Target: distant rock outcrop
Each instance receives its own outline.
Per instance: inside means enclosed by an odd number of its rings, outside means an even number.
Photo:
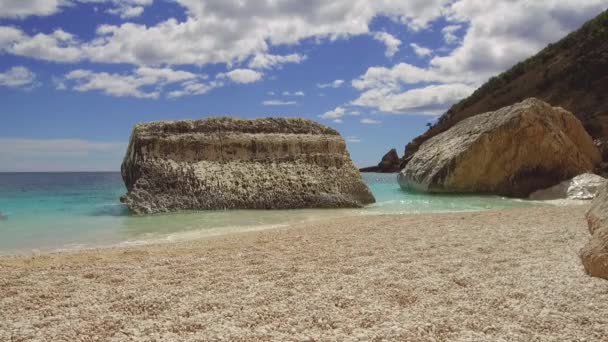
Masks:
[[[376,166],[369,167],[360,169],[360,172],[367,172],[388,173],[394,173],[399,172],[401,168],[400,169],[401,160],[398,155],[397,151],[393,148],[383,156],[381,162]]]
[[[406,189],[433,192],[491,193],[517,197],[527,197],[531,192],[551,186],[585,172],[590,172],[601,161],[600,154],[580,122],[574,115],[561,108],[552,107],[546,103],[537,99],[532,98],[511,106],[472,117],[462,121],[449,130],[430,139],[423,144],[399,175],[399,184]]]
[[[187,209],[268,209],[360,207],[375,201],[351,160],[342,137],[334,130],[309,120],[277,118],[250,120],[227,118],[212,118],[207,120],[159,122],[135,125],[122,167],[122,176],[129,192],[122,199],[134,214],[153,213]]]
[[[577,176],[569,180],[564,181],[556,185],[549,188],[536,191],[529,196],[530,200],[550,200],[561,199],[584,200],[591,200],[595,198],[603,187],[607,184],[607,179],[595,174],[586,173]]]
[[[608,10],[555,44],[551,44],[536,55],[516,65],[509,70],[491,79],[477,90],[469,97],[456,104],[439,119],[427,132],[416,138],[405,147],[403,168],[424,142],[439,134],[446,131],[464,119],[501,108],[531,97],[539,98],[554,106],[559,106],[573,113],[583,124],[588,133],[594,138],[608,139],[608,97],[605,92],[608,87]]]
[[[608,186],[607,184],[593,202],[591,208],[586,217],[587,219],[589,230],[592,236],[590,240],[581,251],[581,256],[582,262],[587,273],[592,276],[608,279]]]

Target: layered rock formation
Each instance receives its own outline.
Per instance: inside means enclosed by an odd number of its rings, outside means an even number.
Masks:
[[[379,164],[376,166],[369,167],[360,169],[360,172],[367,172],[388,173],[392,173],[399,172],[400,168],[401,160],[398,155],[397,151],[393,148],[383,156]]]
[[[401,172],[398,177],[400,185],[406,189],[433,192],[490,193],[518,197],[527,197],[531,192],[551,186],[585,172],[590,172],[601,160],[600,153],[578,119],[569,112],[561,108],[552,107],[546,103],[537,99],[532,98],[509,107],[475,116],[462,121],[449,130],[426,141]]]
[[[608,139],[608,97],[605,93],[608,88],[608,11],[603,13],[560,41],[547,47],[536,55],[516,65],[504,73],[491,79],[469,97],[456,104],[437,121],[427,132],[416,138],[405,147],[403,168],[422,144],[429,139],[449,129],[466,118],[498,109],[532,97],[541,99],[555,106],[559,106],[573,113],[579,118],[590,135],[595,138]]]
[[[375,201],[351,160],[342,137],[334,130],[306,119],[287,119],[279,118],[248,120],[229,118],[212,118],[207,120],[159,122],[135,125],[122,167],[122,175],[129,193],[121,199],[135,213],[153,213],[187,209],[238,209],[338,208],[359,207]]]
[[[581,252],[581,256],[582,262],[587,273],[592,276],[608,279],[608,185],[606,185],[594,201],[590,210],[587,214],[587,218],[589,230],[592,236],[590,240]]]
[[[600,190],[607,184],[607,179],[598,175],[586,173],[577,176],[569,180],[564,181],[556,185],[549,188],[536,191],[530,195],[530,200],[549,200],[560,199],[583,200],[591,200],[598,196]]]

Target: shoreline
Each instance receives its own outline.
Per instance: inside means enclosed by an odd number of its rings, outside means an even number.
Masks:
[[[426,210],[406,212],[381,211],[377,208],[370,207],[355,209],[316,209],[284,210],[271,210],[271,212],[289,214],[293,212],[299,214],[307,212],[311,215],[300,216],[301,220],[285,219],[272,222],[223,226],[178,230],[168,233],[151,232],[149,236],[104,242],[93,244],[84,241],[60,246],[50,246],[46,245],[38,248],[26,247],[4,250],[0,250],[0,257],[23,257],[64,253],[76,253],[80,251],[99,250],[126,247],[132,247],[200,240],[210,237],[285,228],[296,225],[309,224],[355,217],[401,216],[422,215],[437,215],[467,213],[492,212],[498,211],[545,207],[550,208],[587,206],[591,202],[583,200],[562,199],[548,200],[514,199],[504,199],[528,205],[519,207],[496,208],[484,209],[478,208],[464,209]],[[224,211],[197,212],[193,211],[186,211],[163,214],[158,217],[169,217],[173,215],[194,215],[198,213],[211,214]],[[152,218],[158,215],[152,215],[144,218]],[[268,212],[268,210],[260,210],[260,212]],[[236,210],[242,212],[247,210]],[[498,196],[493,198],[502,198]]]
[[[369,340],[382,338],[392,340],[598,340],[608,335],[608,282],[585,275],[577,253],[589,237],[584,216],[588,206],[540,207],[479,212],[352,217],[252,232],[245,232],[180,242],[68,252],[35,256],[0,257],[0,340],[11,339],[71,340],[97,337],[107,340],[337,340]]]
[[[548,207],[573,207],[590,205],[590,201],[565,199],[549,200],[538,200],[520,199],[521,202],[530,202],[529,206],[523,207],[483,209],[432,211],[426,211],[399,213],[383,212],[374,212],[363,209],[307,209],[295,210],[299,212],[317,210],[321,212],[325,211],[334,215],[313,218],[307,217],[302,221],[288,221],[273,223],[212,227],[189,230],[182,230],[147,238],[142,238],[90,245],[84,243],[80,243],[56,247],[28,248],[5,251],[0,251],[0,258],[7,257],[24,257],[72,253],[120,248],[127,248],[145,246],[149,246],[197,241],[220,236],[227,236],[235,234],[250,233],[278,229],[288,229],[293,226],[308,225],[350,218],[379,217],[385,216],[394,217],[424,215],[439,215],[465,213],[496,212],[529,208]],[[167,215],[177,215],[184,214],[189,215],[198,213],[194,211],[186,211],[182,213],[176,212]]]

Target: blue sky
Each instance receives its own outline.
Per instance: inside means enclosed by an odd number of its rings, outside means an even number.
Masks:
[[[250,118],[273,116],[304,116],[338,129],[346,139],[352,156],[358,166],[374,165],[387,150],[394,147],[402,154],[405,144],[425,130],[425,125],[488,79],[573,30],[608,7],[605,0],[558,1],[412,0],[337,0],[333,1],[309,0],[0,0],[0,171],[118,170],[132,126],[141,121],[193,119],[222,115]]]

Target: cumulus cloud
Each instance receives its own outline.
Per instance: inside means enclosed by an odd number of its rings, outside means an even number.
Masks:
[[[264,106],[287,106],[296,105],[297,103],[296,101],[292,101],[274,100],[265,100],[267,101],[263,101],[262,104]]]
[[[338,107],[333,110],[326,112],[318,117],[326,119],[338,119],[342,117],[346,114],[346,109],[343,107]]]
[[[276,68],[289,63],[298,64],[306,60],[306,56],[300,54],[278,55],[274,55],[262,53],[254,56],[248,65],[251,69],[269,69]]]
[[[323,83],[317,84],[317,87],[322,89],[327,88],[340,88],[345,82],[345,81],[341,79],[337,79],[332,82],[328,83]]]
[[[448,25],[443,28],[442,31],[443,36],[444,40],[447,44],[454,44],[458,42],[459,40],[458,36],[455,34],[463,27],[460,25]]]
[[[362,92],[351,104],[373,108],[391,113],[420,114],[437,115],[445,111],[454,103],[467,96],[490,77],[506,70],[516,63],[536,53],[549,43],[556,41],[608,7],[604,0],[583,0],[575,2],[552,0],[533,2],[522,0],[491,2],[480,0],[460,0],[452,3],[445,10],[446,18],[450,23],[442,33],[447,43],[461,43],[446,55],[432,57],[425,68],[405,63],[400,63],[390,68],[382,67],[371,67],[360,77],[352,81],[352,86]],[[430,51],[421,50],[421,46],[411,43],[418,55],[430,55]],[[460,42],[454,32],[467,27],[464,36]]]
[[[29,16],[48,16],[57,13],[60,9],[60,7],[64,1],[58,0],[2,0],[0,3],[0,18],[23,18]]]
[[[381,42],[386,46],[386,50],[385,55],[388,57],[393,57],[399,50],[400,45],[401,46],[402,42],[391,34],[384,32],[377,32],[372,35],[374,39]]]
[[[370,33],[369,24],[380,14],[416,30],[426,27],[429,22],[441,16],[443,8],[451,0],[399,1],[338,0],[330,2],[323,0],[302,1],[298,0],[287,0],[278,2],[273,0],[260,0],[244,2],[240,0],[175,0],[186,9],[187,17],[182,21],[172,18],[150,26],[131,23],[123,23],[119,25],[100,25],[95,39],[77,44],[81,57],[94,62],[158,66],[194,64],[199,66],[216,63],[231,65],[243,63],[252,57],[250,68],[268,68],[285,63],[300,63],[304,57],[297,54],[282,56],[270,55],[269,51],[272,46],[296,44],[305,39],[332,40]],[[130,9],[146,5],[149,1],[139,0],[113,0],[109,2],[116,5],[116,13],[124,16],[137,15],[141,10]],[[66,61],[42,50],[39,54],[29,53],[28,57],[49,60]],[[27,41],[33,37],[25,35],[21,38]],[[124,4],[129,11],[120,11]],[[100,2],[103,0],[85,0],[89,2]],[[391,39],[390,43],[394,49],[395,42]],[[8,53],[17,53],[9,48]]]
[[[124,19],[138,16],[142,14],[144,10],[144,6],[148,6],[152,4],[154,0],[2,0],[0,3],[0,18],[24,18],[30,16],[49,16],[60,12],[64,9],[79,3],[105,3],[111,6],[107,11],[108,13],[119,16]]]
[[[11,27],[4,27],[0,26],[0,52],[10,53],[15,55],[59,62],[75,62],[80,61],[83,57],[82,51],[75,36],[60,29],[58,29],[49,34],[40,33],[30,36],[18,29]]]
[[[370,89],[361,94],[359,98],[352,102],[353,105],[376,108],[384,112],[397,114],[401,113],[405,113],[427,115],[437,115],[444,111],[455,102],[470,95],[477,88],[464,84],[445,84],[441,85],[433,85],[400,92],[389,89],[381,88]]]
[[[202,77],[186,71],[178,71],[167,68],[158,68],[140,67],[131,73],[123,74],[114,74],[103,72],[96,72],[89,70],[79,69],[72,71],[65,75],[65,82],[72,83],[72,88],[77,91],[83,92],[92,91],[100,91],[107,95],[119,97],[130,97],[152,99],[156,99],[161,96],[163,87],[169,84],[182,83],[184,93],[179,95],[196,94],[195,88],[197,83],[193,81]],[[179,97],[177,93],[172,93],[171,97]],[[204,93],[199,89],[199,93]]]
[[[361,112],[354,110],[352,110],[343,106],[339,106],[334,109],[326,112],[318,116],[323,119],[332,120],[337,123],[341,123],[343,122],[342,118],[345,116],[359,116]]]
[[[258,81],[262,79],[263,75],[262,73],[249,69],[236,69],[229,72],[225,73],[219,75],[218,78],[227,78],[236,83],[243,84],[253,83]]]
[[[15,88],[30,89],[34,87],[38,84],[36,80],[36,74],[31,71],[25,67],[21,66],[17,66],[11,68],[4,72],[0,72],[0,86]]]
[[[411,43],[410,45],[414,52],[418,57],[425,57],[430,56],[433,52],[431,49],[421,46],[415,43]]]

